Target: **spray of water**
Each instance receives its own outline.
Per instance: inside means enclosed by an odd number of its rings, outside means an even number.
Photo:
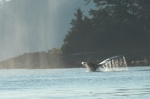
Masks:
[[[33,52],[48,51],[49,49],[61,47],[62,43],[63,45],[63,40],[69,29],[70,24],[71,20],[74,16],[73,14],[76,8],[80,7],[81,3],[83,4],[84,1],[78,0],[0,0],[0,61],[26,53]]]
[[[98,64],[100,66],[100,70],[103,71],[121,71],[128,70],[127,64],[126,60],[124,56],[116,56],[109,58],[105,60]]]
[[[52,0],[13,0],[11,1],[10,1],[1,5],[2,6],[0,10],[0,33],[2,40],[1,38],[0,46],[1,44],[0,51],[4,53],[2,53],[4,58],[7,57],[15,56],[27,52],[46,50],[50,48],[50,46],[56,45],[55,44],[55,37],[56,39],[54,20],[53,20],[56,15],[56,13],[54,13],[53,6],[50,6],[52,2]]]
[[[121,55],[122,56],[116,56],[108,58],[98,64],[93,63],[89,62],[81,62],[81,63],[87,70],[87,71],[91,72],[100,71],[105,71],[103,72],[110,71],[124,71],[128,70],[127,63],[125,57]]]

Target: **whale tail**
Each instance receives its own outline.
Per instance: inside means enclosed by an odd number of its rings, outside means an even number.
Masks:
[[[101,68],[101,70],[106,71],[119,71],[128,70],[127,64],[126,60],[124,56],[120,55],[121,56],[116,56],[108,58],[107,59],[103,61],[98,64]]]
[[[81,62],[81,63],[84,67],[88,69],[88,71],[94,72],[98,70],[99,69],[101,71],[117,71],[128,70],[127,64],[126,60],[124,56],[120,55],[121,56],[116,56],[108,58],[98,64],[97,64],[90,62]]]

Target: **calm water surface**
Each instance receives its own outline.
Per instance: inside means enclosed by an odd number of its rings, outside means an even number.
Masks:
[[[18,69],[4,70],[0,70],[0,99],[61,99],[114,99],[150,99],[150,67],[131,67],[130,66],[129,71],[115,72],[86,72],[85,68],[60,69],[38,69],[34,70]]]

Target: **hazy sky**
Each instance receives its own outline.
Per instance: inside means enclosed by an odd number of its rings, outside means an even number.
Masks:
[[[93,6],[91,5],[87,5],[86,7],[84,0],[12,0],[8,2],[0,5],[0,11],[0,60],[1,60],[20,55],[24,53],[42,51],[47,51],[50,49],[55,48],[59,48],[62,46],[64,37],[68,33],[67,31],[69,30],[71,21],[74,16],[75,8],[76,10],[79,6],[85,13]]]

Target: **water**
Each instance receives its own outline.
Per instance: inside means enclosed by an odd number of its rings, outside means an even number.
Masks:
[[[59,69],[40,69],[32,70],[20,69],[4,70],[0,70],[0,99],[60,99],[58,98],[65,99],[150,99],[150,67],[129,67],[129,71],[115,72],[86,72],[86,68]]]

